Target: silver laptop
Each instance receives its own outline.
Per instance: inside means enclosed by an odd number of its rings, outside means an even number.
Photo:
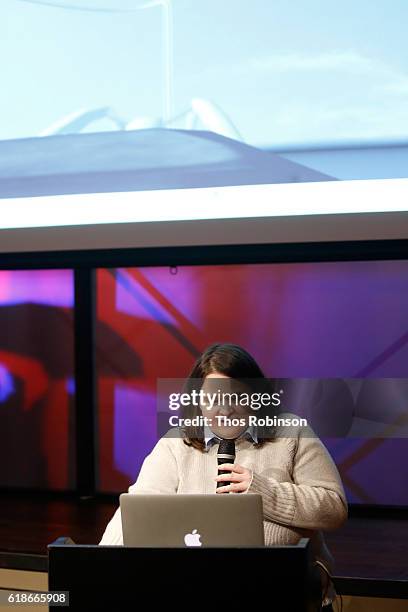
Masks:
[[[255,547],[264,545],[262,496],[257,494],[157,494],[149,495],[124,493],[120,495],[120,503],[124,546],[139,547],[236,547],[246,546]]]

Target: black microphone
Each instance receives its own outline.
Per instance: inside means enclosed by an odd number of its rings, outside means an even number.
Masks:
[[[232,439],[222,439],[219,444],[217,455],[217,464],[219,465],[227,463],[234,463],[236,454],[235,453],[235,441]],[[227,486],[232,483],[226,481],[217,481],[217,488],[224,486]],[[225,470],[218,470],[218,475],[225,474]]]

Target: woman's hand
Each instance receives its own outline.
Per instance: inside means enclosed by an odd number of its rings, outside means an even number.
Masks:
[[[252,480],[252,471],[238,464],[225,463],[218,466],[218,470],[225,470],[231,473],[219,475],[214,479],[218,482],[226,481],[231,483],[231,484],[217,488],[216,493],[238,492],[239,493],[246,492],[250,485]]]

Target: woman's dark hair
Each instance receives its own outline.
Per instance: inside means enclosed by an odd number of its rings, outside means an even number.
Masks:
[[[218,373],[228,377],[242,381],[255,391],[273,394],[276,390],[276,381],[272,379],[267,379],[256,361],[246,350],[239,346],[231,343],[215,343],[208,347],[197,359],[187,379],[184,389],[186,393],[191,393],[194,389],[198,391],[207,375],[214,373]],[[188,428],[184,433],[184,443],[204,452],[205,446],[203,427]],[[254,446],[261,447],[265,442],[273,440],[273,435],[266,436],[265,434],[258,437],[258,441]],[[199,407],[193,413],[190,408],[187,416],[191,417],[201,414]],[[263,409],[257,411],[258,416],[263,416]],[[269,408],[268,415],[272,414]]]

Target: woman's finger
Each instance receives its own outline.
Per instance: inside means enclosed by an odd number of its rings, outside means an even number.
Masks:
[[[246,472],[246,468],[238,464],[224,463],[226,464],[222,464],[218,465],[218,469],[221,470],[228,470],[232,472],[241,473],[241,474]]]
[[[216,477],[215,480],[219,482],[224,481],[242,482],[244,475],[240,474],[232,473],[230,474],[223,474]]]
[[[243,484],[242,482],[238,483],[231,484],[227,486],[223,486],[216,489],[216,493],[240,492],[241,492],[247,489],[246,488]]]

